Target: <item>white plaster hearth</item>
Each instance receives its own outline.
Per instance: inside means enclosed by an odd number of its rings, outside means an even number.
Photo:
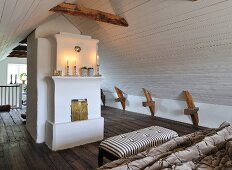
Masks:
[[[104,118],[101,117],[101,112],[100,89],[100,84],[103,77],[52,77],[54,84],[54,108],[52,116],[47,120],[46,125],[46,145],[53,150],[59,150],[81,145],[88,143],[94,142],[103,139],[104,129]],[[70,107],[72,99],[87,99],[88,103],[88,120],[86,120],[71,122],[71,109]]]

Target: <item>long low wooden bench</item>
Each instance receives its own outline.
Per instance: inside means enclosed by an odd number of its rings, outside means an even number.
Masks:
[[[115,160],[121,158],[127,157],[136,154],[145,150],[150,147],[156,146],[161,144],[169,140],[178,136],[178,135],[175,131],[165,128],[157,126],[153,126],[146,128],[135,131],[129,133],[123,134],[117,136],[111,137],[102,141],[99,146],[99,150],[98,165],[101,166],[103,165],[103,157],[105,157],[111,160]]]

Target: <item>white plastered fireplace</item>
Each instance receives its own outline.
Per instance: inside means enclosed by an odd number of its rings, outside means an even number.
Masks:
[[[103,139],[104,129],[104,119],[101,115],[100,85],[101,83],[102,77],[88,77],[60,76],[53,76],[49,79],[51,79],[53,92],[51,96],[53,106],[52,113],[46,122],[46,145],[53,150],[60,150],[89,143],[98,141]],[[97,46],[98,40],[91,39],[91,37],[87,36],[78,35],[65,33],[60,33],[55,35],[57,46],[56,70],[62,70],[64,75],[67,57],[69,57],[70,65],[70,74],[72,69],[72,58],[75,58],[77,63],[77,70],[82,66],[92,67],[96,65],[96,56]],[[75,121],[71,122],[71,107],[70,107],[72,99],[87,99],[88,105],[88,120]],[[80,46],[82,49],[81,53],[77,53],[74,49],[76,45]]]

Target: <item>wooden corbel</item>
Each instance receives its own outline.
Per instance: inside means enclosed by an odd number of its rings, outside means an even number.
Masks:
[[[197,113],[199,111],[199,107],[194,107],[196,108],[190,108],[184,109],[184,114],[187,115],[191,115]]]
[[[155,114],[155,103],[152,99],[151,94],[149,91],[144,88],[142,88],[147,101],[146,102],[142,102],[143,107],[149,107],[151,114],[151,116],[154,116]]]
[[[122,106],[123,110],[125,110],[126,106],[126,97],[125,99],[123,91],[119,89],[119,88],[115,86],[116,87],[114,87],[118,96],[119,97],[115,99],[115,102],[120,102]]]
[[[104,107],[105,105],[105,103],[106,97],[102,89],[101,90],[101,98],[103,105]]]
[[[198,126],[199,120],[198,113],[199,109],[200,108],[196,107],[195,106],[192,96],[189,91],[183,91],[186,101],[187,105],[188,108],[184,109],[184,114],[186,115],[190,115],[194,126]]]

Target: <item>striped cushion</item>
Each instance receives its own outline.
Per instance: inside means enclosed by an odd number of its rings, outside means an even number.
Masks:
[[[169,140],[178,136],[178,135],[175,131],[165,128],[157,126],[152,126],[150,127],[128,133],[119,135],[117,136],[111,137],[101,142],[100,146],[99,147],[103,149],[120,158],[125,157],[136,154],[145,150],[150,147],[156,146],[161,144]]]

